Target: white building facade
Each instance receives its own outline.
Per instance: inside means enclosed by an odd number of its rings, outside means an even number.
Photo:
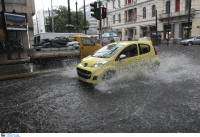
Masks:
[[[161,36],[163,42],[168,38],[168,30],[170,37],[170,43],[180,43],[181,39],[185,38],[187,33],[189,6],[189,0],[171,0],[170,7],[170,14],[169,11],[169,0],[113,0],[108,2],[107,0],[103,0],[103,4],[107,9],[107,18],[102,21],[103,32],[110,31],[114,31],[118,36],[122,38],[122,40],[126,40],[130,37],[134,39],[146,36],[150,37],[155,34],[156,28],[156,9],[157,11],[157,20],[158,24],[157,26],[157,30]],[[199,13],[200,7],[200,0],[191,0],[191,13],[189,25],[190,31],[190,37],[193,36],[200,35],[200,11]],[[170,15],[170,20],[168,26],[168,15]]]
[[[43,33],[47,32],[45,31],[46,19],[47,18],[50,16],[52,16],[51,10],[47,11],[48,10],[39,10],[35,16],[36,16],[34,20],[34,34]]]
[[[93,17],[91,15],[93,12],[90,11],[91,7],[90,8],[90,4],[88,4],[86,5],[85,6],[86,20],[88,20],[90,24],[89,29],[87,31],[87,35],[97,35],[97,20]],[[84,7],[80,7],[82,8],[78,9],[84,13]]]

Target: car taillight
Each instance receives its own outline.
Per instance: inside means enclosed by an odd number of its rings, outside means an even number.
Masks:
[[[156,56],[157,54],[157,52],[154,46],[153,49],[154,47],[154,52]]]

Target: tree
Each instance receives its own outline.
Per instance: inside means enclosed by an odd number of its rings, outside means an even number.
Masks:
[[[65,27],[68,23],[69,24],[68,10],[66,6],[61,6],[61,5],[56,8],[58,9],[54,9],[54,28],[58,29],[57,30],[57,32],[66,33],[68,32],[67,28]],[[74,26],[74,30],[73,32],[77,33],[81,33],[82,31],[83,26],[85,26],[84,21],[84,15],[80,10],[78,13],[78,26],[76,23],[76,12],[74,11],[72,11],[70,12],[71,16],[71,24],[75,25]],[[52,17],[47,17],[46,19],[48,23],[48,25],[50,24],[51,26],[52,22]],[[90,26],[90,24],[87,20],[86,22],[86,26]],[[47,33],[47,28],[46,31]]]

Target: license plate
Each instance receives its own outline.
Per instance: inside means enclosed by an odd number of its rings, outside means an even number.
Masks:
[[[79,80],[84,81],[85,83],[86,79],[79,76]]]

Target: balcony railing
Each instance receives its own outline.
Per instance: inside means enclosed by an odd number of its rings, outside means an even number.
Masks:
[[[182,10],[184,11],[172,12],[170,13],[170,17],[182,16],[187,15],[189,14],[189,10]],[[168,18],[168,13],[163,13],[159,14],[159,19],[166,18]],[[195,14],[195,10],[196,9],[192,8],[190,14],[193,15]]]
[[[130,3],[125,4],[125,6],[127,6],[132,5],[137,3],[137,0],[132,0],[132,2]]]

